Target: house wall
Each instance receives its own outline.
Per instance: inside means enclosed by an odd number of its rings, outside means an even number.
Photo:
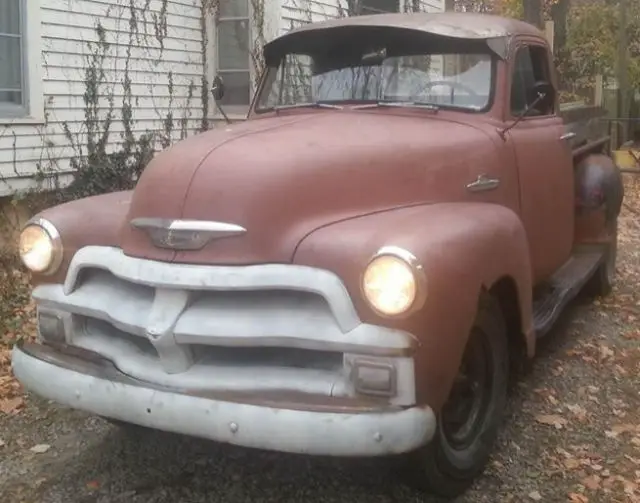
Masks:
[[[99,118],[104,119],[111,110],[112,119],[107,150],[112,151],[122,144],[124,134],[123,111],[130,103],[132,120],[131,128],[135,138],[152,130],[159,145],[197,131],[205,117],[215,125],[219,117],[213,104],[202,104],[203,78],[210,80],[215,72],[215,27],[211,16],[203,17],[202,0],[23,0],[27,6],[26,43],[31,100],[30,117],[10,120],[0,116],[0,198],[39,184],[42,178],[34,175],[50,173],[69,173],[71,159],[87,155],[87,129],[91,124],[86,119],[87,69],[93,66],[105,70],[98,91],[97,109]],[[264,0],[265,21],[263,37],[268,40],[301,24],[348,15],[348,0]],[[420,0],[420,11],[444,11],[445,0]],[[402,10],[412,9],[415,0],[399,0]],[[104,53],[104,61],[97,65],[90,62],[92,55]],[[169,112],[172,112],[172,132],[165,132]],[[98,23],[104,30],[104,43],[99,42]],[[126,93],[125,75],[130,77],[130,97]],[[241,112],[233,119],[243,119]]]
[[[104,118],[111,107],[108,97],[113,96],[113,121],[110,127],[109,149],[113,150],[123,139],[122,110],[127,101],[124,83],[127,66],[131,84],[132,131],[136,137],[147,131],[156,131],[161,142],[168,112],[173,109],[174,138],[197,129],[204,114],[200,94],[202,76],[204,72],[200,0],[50,0],[27,0],[26,5],[26,45],[31,96],[30,117],[10,120],[0,119],[0,197],[36,184],[33,174],[43,170],[69,171],[69,160],[80,153],[86,153],[86,132],[84,95],[87,90],[87,70],[92,51],[104,51],[104,80],[99,89],[99,116]],[[100,44],[96,27],[99,22],[103,28],[105,44]],[[73,138],[74,148],[65,133],[65,125]],[[173,80],[173,89],[168,88],[170,72]]]
[[[281,0],[283,12],[282,14],[281,33],[285,33],[291,29],[306,23],[322,21],[323,20],[345,16],[349,11],[348,0]],[[445,0],[419,0],[419,10],[423,12],[440,12],[445,10]],[[405,12],[413,10],[413,0],[399,0],[400,9]]]

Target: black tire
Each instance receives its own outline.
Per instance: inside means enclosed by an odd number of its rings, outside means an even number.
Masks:
[[[452,431],[452,412],[456,409],[462,409],[466,402],[462,398],[459,382],[454,385],[447,403],[438,416],[437,430],[431,443],[410,455],[408,470],[412,483],[421,489],[440,496],[450,498],[458,496],[467,490],[473,482],[486,468],[501,426],[507,399],[509,376],[509,357],[506,325],[502,311],[496,299],[488,295],[482,295],[479,308],[463,358],[461,373],[471,364],[476,366],[477,374],[481,381],[474,380],[475,386],[467,386],[473,395],[467,421],[456,431]]]
[[[594,274],[588,282],[585,289],[587,294],[594,297],[603,296],[607,296],[612,290],[615,282],[616,270],[617,248],[617,239],[618,223],[616,218],[611,225],[611,229],[610,233],[611,239],[604,256],[603,260]]]

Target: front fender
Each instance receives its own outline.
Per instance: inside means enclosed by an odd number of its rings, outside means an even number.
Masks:
[[[32,286],[45,283],[63,283],[71,260],[79,249],[87,245],[118,246],[119,242],[118,234],[128,211],[133,191],[119,191],[75,200],[46,209],[34,216],[33,220],[43,218],[51,222],[60,234],[63,248],[63,259],[59,270],[51,276],[32,274]]]
[[[416,358],[418,400],[437,409],[444,403],[457,372],[468,335],[475,317],[481,288],[489,288],[505,276],[510,277],[516,285],[520,310],[521,332],[527,339],[528,352],[532,355],[534,340],[532,325],[532,286],[531,267],[526,234],[519,218],[513,211],[500,205],[483,203],[444,203],[409,207],[372,214],[332,224],[316,230],[300,242],[294,256],[294,262],[333,271],[345,282],[362,321],[403,329],[413,334],[421,341]],[[387,319],[374,314],[360,293],[360,277],[366,264],[378,249],[389,245],[399,246],[412,252],[423,265],[427,279],[427,299],[423,308],[405,319]]]

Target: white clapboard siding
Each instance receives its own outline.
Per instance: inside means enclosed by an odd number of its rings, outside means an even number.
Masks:
[[[114,99],[114,119],[110,127],[108,151],[114,152],[123,143],[124,129],[120,112],[125,96],[123,84],[125,71],[128,71],[134,123],[131,128],[135,137],[156,131],[158,147],[165,137],[164,129],[166,116],[171,110],[173,117],[172,140],[198,131],[203,120],[202,80],[208,74],[203,63],[202,0],[40,0],[40,19],[42,78],[46,124],[3,123],[0,117],[0,197],[33,185],[34,175],[39,169],[69,172],[72,157],[86,154],[86,135],[84,94],[86,90],[86,72],[92,52],[96,50],[99,39],[96,27],[99,22],[105,32],[109,46],[103,61],[104,81],[99,92],[98,111],[103,120],[109,109],[109,95]],[[267,39],[300,25],[348,15],[347,0],[263,0],[268,7],[269,31]],[[432,12],[443,11],[445,0],[421,0],[420,10]],[[160,43],[155,30],[162,13],[166,14],[166,34]],[[67,125],[73,136],[72,147],[62,125]],[[130,26],[132,12],[135,19],[135,31]],[[208,61],[214,57],[215,53],[205,55]],[[408,0],[399,0],[403,8]],[[169,74],[173,84],[170,93]]]
[[[84,124],[85,75],[91,50],[95,50],[98,43],[97,22],[104,28],[109,45],[103,65],[104,80],[98,105],[100,116],[104,118],[109,108],[108,96],[113,94],[115,119],[111,125],[108,151],[113,152],[122,144],[124,129],[121,119],[121,109],[125,94],[123,87],[124,71],[128,68],[131,85],[131,101],[134,123],[131,128],[137,137],[150,131],[157,131],[159,141],[164,135],[164,121],[170,110],[173,115],[172,140],[180,139],[185,124],[190,135],[198,131],[203,115],[201,84],[205,71],[202,59],[203,48],[200,0],[149,0],[131,2],[127,0],[47,0],[41,2],[42,84],[45,101],[46,124],[3,124],[0,118],[0,179],[0,196],[11,194],[16,190],[30,186],[32,178],[38,169],[65,171],[70,170],[70,160],[78,153],[70,145],[62,127],[65,122],[74,136],[74,144],[80,144],[86,154],[86,128]],[[166,13],[166,33],[160,45],[155,27],[163,9]],[[132,34],[129,26],[133,7],[136,29]],[[169,73],[173,80],[173,97],[169,91]]]
[[[281,32],[285,33],[291,29],[306,23],[316,22],[345,16],[348,12],[348,4],[347,0],[281,0],[283,8],[283,20],[281,24]],[[420,11],[427,12],[441,12],[445,10],[445,0],[420,0]],[[405,10],[405,4],[409,4],[413,5],[413,1],[401,0],[399,4],[401,9]]]

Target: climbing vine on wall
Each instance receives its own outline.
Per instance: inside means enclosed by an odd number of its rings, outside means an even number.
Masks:
[[[211,128],[209,119],[211,106],[209,77],[212,73],[209,50],[212,19],[215,24],[221,0],[201,0],[199,26],[201,43],[199,60],[202,70],[200,75],[178,89],[175,74],[171,68],[164,75],[156,73],[155,81],[149,85],[149,96],[142,97],[134,75],[139,74],[140,50],[146,50],[145,59],[158,68],[163,65],[169,31],[169,0],[160,0],[160,6],[154,11],[150,10],[151,0],[114,0],[96,22],[94,40],[85,42],[82,81],[83,85],[81,121],[57,121],[55,115],[56,102],[53,97],[46,98],[45,124],[37,128],[42,146],[34,177],[38,188],[17,194],[15,198],[30,204],[30,211],[36,211],[43,206],[80,197],[133,187],[144,168],[157,150],[169,147],[175,140],[184,138],[191,133]],[[265,0],[249,0],[251,8],[252,38],[248,49],[254,77],[258,78],[264,66],[262,48],[265,42]],[[163,99],[164,103],[154,108],[159,126],[144,128],[138,116],[138,101],[142,99]],[[15,153],[20,147],[16,133],[5,128],[0,134],[14,134],[14,169],[11,176],[20,176]],[[114,67],[119,67],[118,82],[114,81],[109,65],[118,62]],[[61,165],[61,158],[69,158],[69,166]],[[196,96],[200,102],[199,110],[193,106]],[[165,92],[158,81],[166,80]],[[114,22],[118,24],[115,32],[111,26]],[[193,119],[200,121],[194,129]],[[59,155],[64,148],[66,156]],[[62,129],[57,135],[56,128]]]

